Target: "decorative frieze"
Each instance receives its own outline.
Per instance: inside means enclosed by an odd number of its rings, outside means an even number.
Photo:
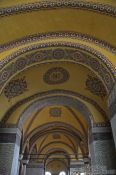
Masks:
[[[15,48],[17,46],[21,46],[23,44],[25,45],[32,42],[41,40],[54,39],[65,39],[63,38],[77,39],[91,43],[92,43],[100,47],[105,49],[114,54],[116,54],[116,47],[111,45],[105,41],[101,40],[98,39],[94,37],[87,34],[80,33],[76,32],[70,32],[64,31],[66,32],[54,32],[44,33],[32,35],[25,36],[24,38],[18,40],[12,41],[9,43],[5,43],[7,44],[0,45],[0,52],[2,52],[11,48]],[[58,50],[54,52],[54,57],[58,59],[64,58],[63,57],[64,53],[63,50],[58,49]]]
[[[9,7],[1,9],[0,10],[0,16],[3,17],[7,16],[14,15],[21,13],[25,13],[40,10],[54,9],[65,8],[79,9],[86,10],[90,10],[94,12],[102,13],[103,14],[112,16],[116,16],[116,11],[115,7],[113,7],[109,5],[99,3],[90,2],[86,2],[82,0],[77,1],[73,0],[66,0],[68,1],[62,0],[63,1],[59,0],[61,1],[53,1],[37,2],[30,4],[32,3],[18,5],[13,7]]]

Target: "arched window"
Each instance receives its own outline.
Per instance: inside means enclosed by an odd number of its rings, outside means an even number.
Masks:
[[[62,171],[62,172],[59,173],[59,175],[66,175],[66,173]]]
[[[53,175],[49,172],[45,172],[45,175]]]

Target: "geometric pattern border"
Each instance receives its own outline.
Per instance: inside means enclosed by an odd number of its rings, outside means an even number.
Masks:
[[[107,15],[114,16],[116,16],[116,8],[113,7],[109,5],[99,3],[87,2],[80,0],[81,1],[69,0],[66,1],[64,0],[60,1],[56,1],[42,2],[31,3],[18,5],[17,6],[4,8],[0,10],[0,16],[3,17],[12,15],[22,13],[35,11],[39,10],[50,9],[67,8],[80,9],[89,10],[100,13]]]
[[[48,39],[61,38],[66,38],[77,39],[91,43],[92,43],[100,47],[105,49],[114,54],[116,54],[116,47],[111,45],[105,41],[101,40],[87,34],[85,34],[78,32],[69,32],[66,31],[62,32],[52,32],[37,34],[25,36],[25,37],[18,40],[15,40],[5,44],[0,45],[0,52],[2,52],[6,50],[12,48],[16,48],[14,47],[19,46],[30,43],[34,41],[44,40],[50,38]]]

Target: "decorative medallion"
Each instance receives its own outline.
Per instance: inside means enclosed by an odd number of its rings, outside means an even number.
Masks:
[[[50,69],[44,74],[43,79],[45,82],[46,83],[50,85],[54,85],[59,84],[66,82],[69,78],[69,74],[67,70],[61,67],[54,67]]]
[[[53,135],[53,139],[60,139],[61,137],[59,133],[54,133]]]
[[[100,81],[97,77],[94,77],[90,75],[88,75],[88,77],[86,81],[86,86],[87,90],[88,90],[95,95],[99,96],[103,98],[103,97],[107,96],[107,93],[105,88],[102,82],[101,83],[101,79]]]
[[[49,111],[49,115],[52,117],[61,117],[61,108],[55,107],[53,109],[52,107]]]
[[[25,79],[25,77],[23,77],[23,78],[15,80],[13,80],[10,82],[8,84],[5,88],[4,91],[5,96],[10,100],[12,98],[22,94],[27,90],[27,83]]]

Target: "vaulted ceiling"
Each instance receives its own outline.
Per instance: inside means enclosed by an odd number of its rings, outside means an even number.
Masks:
[[[101,125],[104,126],[109,123],[109,113],[107,103],[107,99],[116,81],[116,48],[115,44],[116,40],[116,4],[115,0],[94,0],[93,2],[88,0],[84,1],[51,1],[51,0],[44,2],[40,0],[11,0],[7,1],[5,0],[0,2],[0,78],[0,116],[1,124],[8,127],[17,126],[22,129],[23,135],[23,152],[41,154],[53,155],[55,153],[69,155],[75,155],[74,159],[81,159],[88,154],[88,128]]]

